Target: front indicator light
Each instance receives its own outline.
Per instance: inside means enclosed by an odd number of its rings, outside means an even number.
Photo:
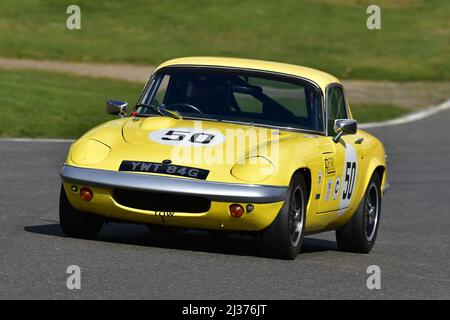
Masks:
[[[93,197],[93,193],[91,189],[84,187],[80,189],[80,198],[84,201],[91,201]]]
[[[237,204],[231,204],[229,208],[230,215],[237,218],[241,217],[244,213],[244,209],[241,205]]]

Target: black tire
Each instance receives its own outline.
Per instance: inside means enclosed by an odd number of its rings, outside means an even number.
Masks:
[[[375,243],[378,231],[380,221],[381,205],[381,196],[380,179],[377,173],[374,173],[365,192],[364,196],[358,208],[349,222],[342,228],[336,231],[336,237],[338,248],[343,251],[358,253],[369,253],[373,247]]]
[[[302,174],[295,174],[291,180],[287,197],[284,204],[273,223],[267,228],[260,233],[260,241],[262,256],[291,260],[295,259],[300,251],[303,242],[306,219],[306,205],[308,200],[307,195],[307,187],[305,179]],[[298,231],[296,228],[297,224],[299,226]]]
[[[93,238],[97,236],[100,232],[103,225],[104,221],[100,216],[93,214],[80,211],[72,207],[68,200],[67,196],[63,187],[61,185],[60,198],[59,213],[60,223],[62,230],[64,234],[71,237],[82,238]]]

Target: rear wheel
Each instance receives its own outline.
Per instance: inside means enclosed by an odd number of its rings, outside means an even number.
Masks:
[[[304,177],[300,174],[295,174],[291,180],[287,197],[283,206],[273,223],[268,228],[261,232],[261,249],[264,256],[286,259],[295,259],[301,248],[303,241],[306,217],[307,189]]]
[[[69,202],[63,186],[61,186],[59,212],[60,224],[64,234],[68,236],[79,238],[92,238],[98,235],[101,230],[104,220],[99,216],[94,214],[88,213],[78,210],[71,206]]]
[[[336,231],[336,238],[339,249],[350,252],[363,253],[369,253],[374,245],[377,235],[380,217],[381,205],[381,199],[380,180],[379,176],[375,172],[367,188],[364,196],[358,208],[349,222],[341,229]]]

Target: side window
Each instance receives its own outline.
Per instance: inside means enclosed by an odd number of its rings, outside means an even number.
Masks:
[[[343,93],[342,88],[338,86],[333,86],[328,89],[328,135],[335,135],[334,128],[334,121],[337,119],[348,119],[346,108],[346,104]]]

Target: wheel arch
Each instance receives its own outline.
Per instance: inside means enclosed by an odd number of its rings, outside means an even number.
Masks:
[[[383,188],[383,187],[386,182],[386,164],[381,162],[382,161],[372,161],[372,162],[367,171],[368,174],[365,177],[363,185],[363,190],[365,190],[368,186],[374,174],[378,174],[378,175],[380,179],[380,187]]]
[[[367,188],[375,172],[379,175],[380,179],[380,186],[382,191],[384,186],[386,182],[386,163],[378,158],[373,158],[369,163],[366,168],[367,168],[360,181],[360,186],[358,187],[358,191],[355,197],[354,201],[348,211],[354,213],[362,201]],[[354,215],[352,214],[348,216],[349,219]]]
[[[378,165],[380,166],[377,166],[372,174],[372,177],[374,173],[377,173],[380,179],[381,185],[383,185],[383,182],[385,177],[386,167],[382,165]]]
[[[386,166],[385,162],[383,162],[377,159],[373,159],[369,165],[367,170],[367,174],[364,176],[358,197],[358,201],[355,201],[359,204],[362,199],[369,184],[374,174],[378,174],[378,175],[380,179],[380,187],[382,191],[384,186],[386,182]]]
[[[296,169],[293,173],[292,172],[291,179],[294,175],[298,174],[302,174],[304,176],[306,184],[307,189],[306,192],[306,197],[308,204],[312,201],[310,201],[312,184],[311,175],[311,171],[307,166]]]

